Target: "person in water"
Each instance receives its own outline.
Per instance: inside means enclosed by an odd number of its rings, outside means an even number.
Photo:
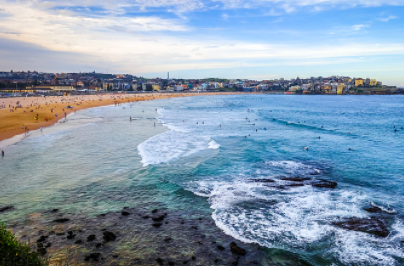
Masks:
[[[130,116],[130,121],[132,121],[132,118]]]
[[[6,156],[5,155],[4,151],[2,149],[2,157]]]

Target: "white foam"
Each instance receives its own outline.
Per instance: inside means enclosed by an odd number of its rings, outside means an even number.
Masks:
[[[219,145],[216,141],[212,140],[213,141],[210,141],[208,145],[209,149],[218,149],[220,147],[220,143]]]
[[[246,243],[256,243],[271,248],[280,248],[294,252],[298,252],[303,249],[314,250],[325,241],[331,241],[331,248],[326,256],[333,257],[344,264],[373,265],[394,265],[395,260],[393,256],[404,258],[404,254],[396,245],[394,239],[389,237],[384,239],[360,232],[348,231],[331,225],[331,221],[339,217],[367,217],[367,213],[363,211],[359,203],[367,201],[367,196],[353,191],[325,190],[321,191],[310,186],[298,187],[287,190],[279,190],[275,188],[270,188],[261,183],[251,182],[245,182],[246,176],[227,178],[222,176],[219,180],[225,179],[229,181],[216,181],[217,177],[210,180],[188,183],[188,189],[201,196],[209,198],[209,203],[214,211],[212,216],[218,226],[226,233]],[[398,239],[403,238],[404,230],[400,231]],[[403,225],[397,224],[393,228],[398,228]],[[300,165],[298,164],[290,163],[287,165]]]

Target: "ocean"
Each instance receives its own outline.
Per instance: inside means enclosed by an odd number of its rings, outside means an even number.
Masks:
[[[83,110],[68,118],[68,122],[76,126],[46,129],[38,136],[26,139],[5,148],[6,155],[0,162],[0,206],[11,205],[17,207],[14,211],[0,214],[0,220],[9,223],[21,223],[30,214],[57,207],[69,213],[85,213],[90,216],[121,209],[129,204],[132,208],[162,203],[167,210],[180,210],[185,213],[201,212],[207,217],[212,217],[216,226],[225,233],[244,243],[254,243],[268,249],[294,253],[310,265],[404,265],[404,129],[404,96],[304,96],[282,95],[232,95],[228,96],[203,96],[158,100]],[[367,232],[347,229],[336,225],[350,218],[381,221],[387,227],[388,235],[383,237]],[[321,180],[337,182],[336,188],[316,187],[311,184]],[[364,209],[377,207],[377,212],[369,212]]]

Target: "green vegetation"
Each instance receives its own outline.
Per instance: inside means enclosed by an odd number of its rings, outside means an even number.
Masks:
[[[5,225],[0,224],[0,266],[43,266],[45,265],[43,261],[37,253],[33,252],[28,245],[19,243],[11,232],[7,230]]]

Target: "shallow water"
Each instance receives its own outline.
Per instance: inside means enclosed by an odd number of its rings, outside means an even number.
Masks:
[[[217,96],[182,98],[137,103],[118,107],[113,106],[86,110],[70,118],[75,127],[25,140],[6,148],[6,157],[0,160],[0,205],[15,205],[17,210],[0,215],[0,219],[10,222],[21,221],[26,214],[56,207],[68,212],[85,212],[93,215],[118,210],[127,205],[134,207],[163,203],[167,209],[193,212],[197,210],[213,217],[217,226],[228,234],[242,241],[297,253],[313,265],[399,265],[404,263],[403,243],[404,235],[403,223],[404,135],[404,96],[347,96],[339,97],[321,96],[251,95],[245,96]],[[387,238],[381,238],[360,232],[348,231],[331,225],[332,221],[347,217],[372,217],[363,208],[371,204],[383,207],[390,234]],[[272,178],[277,185],[289,184],[280,178],[293,176],[320,178],[337,181],[339,185],[334,190],[304,186],[286,189],[248,180],[260,178]],[[136,118],[130,122],[129,117]]]

